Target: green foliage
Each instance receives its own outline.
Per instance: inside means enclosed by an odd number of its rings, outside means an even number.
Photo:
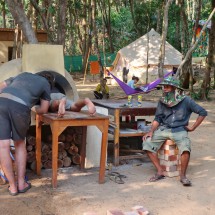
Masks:
[[[130,11],[129,8],[125,7],[127,8],[121,8],[119,12],[115,11],[115,10],[111,12],[111,24],[112,26],[114,46],[115,50],[119,50],[120,49],[131,42],[132,41],[133,41],[136,35],[133,28],[133,24]]]
[[[203,94],[202,89],[200,89],[196,92],[191,92],[190,96],[195,100],[202,100],[202,92]],[[206,88],[206,93],[205,93],[207,101],[208,100],[210,100],[210,96],[209,98],[212,89],[214,88],[210,87],[208,88]]]

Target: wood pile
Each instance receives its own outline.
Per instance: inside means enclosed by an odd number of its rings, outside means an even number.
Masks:
[[[80,151],[82,140],[82,127],[68,127],[63,133],[59,135],[58,142],[58,168],[67,167],[69,167],[73,165],[79,165],[81,160],[80,155]],[[44,129],[46,130],[42,136],[41,155],[41,160],[42,168],[47,169],[51,169],[52,167],[52,135],[50,129]],[[34,135],[29,134],[26,139],[27,157],[27,167],[30,169],[35,170],[36,166],[36,155],[35,151],[36,143],[36,139]]]

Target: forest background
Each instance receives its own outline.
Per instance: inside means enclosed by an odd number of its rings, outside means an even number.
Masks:
[[[215,1],[211,0],[142,0],[42,0],[0,0],[0,7],[2,15],[0,18],[0,27],[7,28],[22,29],[23,39],[14,43],[14,57],[21,57],[21,47],[24,42],[34,44],[38,43],[35,32],[36,30],[41,29],[47,32],[49,44],[60,44],[64,46],[64,54],[73,56],[78,55],[83,55],[83,74],[87,71],[89,55],[97,55],[99,62],[101,62],[101,53],[115,53],[120,49],[146,33],[152,28],[162,35],[162,41],[160,49],[159,64],[159,78],[163,76],[164,42],[166,40],[183,54],[185,61],[181,66],[179,76],[185,88],[189,88],[190,92],[195,98],[208,99],[210,90],[215,86],[214,78],[215,74],[215,16],[211,16],[211,27],[208,31],[208,39],[206,68],[200,72],[202,73],[199,92],[194,92],[193,85],[195,81],[193,77],[192,54],[194,50],[188,55],[187,54],[199,40],[196,36],[199,20],[207,20],[209,16],[215,7]],[[104,65],[100,64],[101,72]]]

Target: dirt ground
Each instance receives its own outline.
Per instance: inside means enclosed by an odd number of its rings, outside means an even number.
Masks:
[[[193,187],[183,187],[180,183],[178,177],[168,178],[157,182],[151,183],[147,180],[155,173],[155,169],[148,159],[130,161],[128,164],[121,165],[118,167],[113,167],[113,170],[127,176],[124,184],[118,184],[112,181],[107,176],[105,184],[98,184],[98,168],[89,169],[81,172],[77,167],[73,167],[59,170],[58,175],[58,189],[52,189],[51,184],[51,170],[43,170],[41,178],[37,176],[29,170],[27,174],[33,188],[24,194],[21,194],[15,197],[10,196],[7,191],[7,185],[0,185],[0,215],[81,215],[85,212],[95,212],[99,215],[105,215],[107,210],[116,208],[126,212],[131,211],[131,208],[136,205],[142,205],[146,207],[152,215],[214,215],[215,213],[215,148],[214,140],[215,110],[215,97],[213,94],[213,101],[207,102],[197,102],[208,110],[208,117],[196,131],[189,134],[192,141],[192,153],[187,175],[192,181]],[[93,99],[92,91],[95,87],[97,83],[88,81],[83,87],[82,81],[76,81],[78,90],[81,97],[87,96]],[[144,99],[151,100],[157,100],[160,95],[156,91],[144,96]],[[111,95],[116,96],[123,95],[118,87],[111,87]],[[190,123],[194,122],[196,115],[192,115]]]

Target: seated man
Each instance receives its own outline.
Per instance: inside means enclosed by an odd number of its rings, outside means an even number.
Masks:
[[[64,115],[66,110],[75,111],[73,112],[78,112],[86,105],[91,116],[95,114],[96,113],[96,109],[94,105],[89,98],[81,99],[77,100],[79,101],[74,102],[71,100],[67,99],[65,95],[59,92],[55,93],[51,93],[50,96],[51,98],[49,110],[52,112],[54,112],[58,111],[58,116],[62,116]]]
[[[102,83],[98,84],[94,92],[94,95],[96,99],[101,99],[105,98],[108,99],[109,97],[109,87],[107,85],[107,79],[105,78],[100,82]]]
[[[183,89],[180,88],[180,84],[178,80],[173,78],[175,77],[169,76],[159,85],[163,85],[163,96],[158,103],[154,121],[153,121],[151,129],[148,133],[143,136],[143,148],[147,153],[147,154],[156,168],[158,172],[148,181],[153,182],[164,178],[164,172],[159,162],[158,158],[157,153],[160,148],[165,141],[165,140],[170,139],[175,142],[178,147],[181,158],[181,163],[180,182],[185,186],[191,186],[191,182],[186,176],[186,172],[188,165],[190,157],[191,147],[190,140],[188,136],[188,132],[194,131],[201,123],[207,115],[206,110],[197,104],[190,98],[183,94]],[[194,124],[189,126],[189,118],[193,112],[199,115]]]

